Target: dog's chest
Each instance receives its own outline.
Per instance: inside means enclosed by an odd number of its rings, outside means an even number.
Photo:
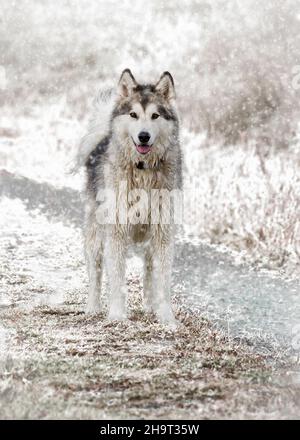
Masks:
[[[110,174],[113,180],[113,184],[116,194],[116,201],[117,223],[132,244],[148,245],[152,239],[156,240],[157,231],[166,229],[160,223],[160,213],[162,206],[162,200],[166,199],[173,186],[173,181],[169,171],[170,167],[165,159],[159,163],[153,164],[148,168],[138,168],[135,164],[131,163],[123,167],[116,167],[113,173]]]
[[[143,189],[149,191],[152,189],[158,189],[162,188],[165,184],[165,176],[163,170],[159,169],[139,169],[138,167],[134,166],[128,173],[129,187],[132,189]]]
[[[164,188],[166,180],[163,171],[156,169],[139,169],[134,166],[127,175],[127,196],[128,222],[128,232],[130,241],[134,244],[138,244],[143,246],[150,242],[153,230],[151,226],[152,206],[153,190],[159,190]]]
[[[130,224],[128,226],[129,237],[129,241],[133,244],[146,244],[150,241],[151,237],[151,229],[149,224],[138,224],[134,225]]]

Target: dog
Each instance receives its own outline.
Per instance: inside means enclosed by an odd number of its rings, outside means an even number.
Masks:
[[[164,217],[162,213],[164,202],[160,192],[170,194],[173,190],[181,192],[182,182],[182,158],[179,137],[179,123],[173,78],[169,72],[164,72],[156,84],[141,84],[137,82],[130,70],[126,69],[122,73],[116,89],[100,96],[98,104],[99,111],[87,134],[83,139],[79,153],[79,162],[85,165],[86,183],[85,253],[89,278],[89,290],[86,313],[96,313],[101,311],[101,288],[104,266],[110,290],[108,319],[113,320],[122,320],[126,318],[126,299],[125,280],[126,260],[129,250],[135,250],[142,254],[144,265],[143,285],[145,310],[156,314],[159,321],[164,324],[175,325],[170,296],[172,265],[173,261],[175,224],[172,220],[174,213],[174,202],[167,197],[165,203],[171,214]],[[155,205],[159,212],[158,216],[149,209],[149,204]],[[110,217],[110,221],[105,221],[103,210]],[[111,196],[107,206],[107,191]],[[154,197],[154,202],[149,200],[150,195]]]

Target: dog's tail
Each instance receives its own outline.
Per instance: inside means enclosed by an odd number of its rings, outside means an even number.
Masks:
[[[116,90],[112,88],[103,87],[99,92],[94,102],[94,112],[88,127],[87,133],[80,141],[76,157],[71,172],[76,173],[81,167],[85,165],[91,153],[103,139],[109,135],[110,121],[111,116],[116,100]]]

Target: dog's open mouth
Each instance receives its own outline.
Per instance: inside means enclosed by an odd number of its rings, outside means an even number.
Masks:
[[[151,145],[136,145],[136,148],[139,153],[144,154],[148,153],[150,151],[151,147]]]
[[[145,144],[137,144],[133,141],[135,145],[137,151],[141,154],[146,154],[151,150],[152,146],[153,145]]]

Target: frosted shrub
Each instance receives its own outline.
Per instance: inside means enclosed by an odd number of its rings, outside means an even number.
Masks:
[[[215,147],[200,149],[191,161],[186,160],[187,170],[185,184],[186,188],[196,187],[197,195],[192,204],[193,210],[190,223],[186,228],[186,232],[194,237],[200,237],[211,243],[218,244],[223,244],[235,251],[239,251],[239,255],[251,262],[259,263],[270,268],[283,268],[290,273],[299,273],[300,241],[300,189],[299,156],[291,151],[265,157],[260,154],[255,145],[246,148],[242,146],[233,146],[225,148]],[[186,151],[187,158],[190,153]]]

